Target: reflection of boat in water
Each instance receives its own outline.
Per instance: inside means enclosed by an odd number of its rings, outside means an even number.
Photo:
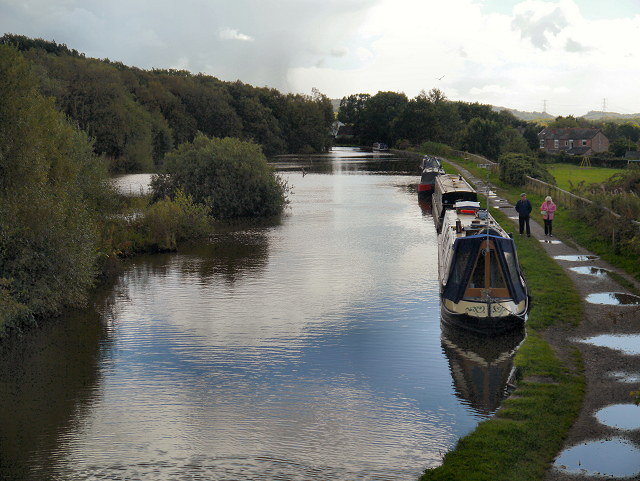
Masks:
[[[436,177],[434,182],[433,205],[433,213],[437,231],[440,232],[445,211],[449,209],[453,209],[456,201],[477,201],[477,194],[474,188],[460,175],[444,174]]]
[[[422,170],[421,179],[418,188],[418,196],[432,196],[434,190],[435,178],[445,173],[440,160],[436,157],[429,156],[425,155],[423,159],[422,164]]]
[[[376,152],[385,152],[389,150],[387,143],[377,142],[373,144],[373,151]]]
[[[443,324],[441,339],[443,351],[447,357],[457,396],[465,400],[480,414],[488,416],[493,414],[510,391],[510,377],[512,370],[513,358],[517,349],[526,336],[524,328],[489,338],[452,327]]]
[[[430,200],[431,199],[423,199],[419,198],[418,203],[422,211],[422,214],[425,215],[431,216],[432,214],[432,206]]]
[[[502,332],[522,326],[528,309],[528,295],[527,286],[518,264],[516,248],[513,240],[487,211],[480,209],[478,202],[458,201],[454,210],[445,210],[441,231],[438,235],[438,259],[442,318],[444,322],[479,332],[493,333]]]

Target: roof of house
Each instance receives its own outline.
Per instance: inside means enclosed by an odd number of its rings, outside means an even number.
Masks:
[[[566,154],[570,155],[574,155],[583,156],[592,153],[592,148],[587,146],[583,147],[579,147],[573,147],[569,149],[566,150]]]
[[[539,138],[544,139],[572,140],[593,139],[600,131],[599,129],[579,128],[549,128],[543,130],[538,134]]]

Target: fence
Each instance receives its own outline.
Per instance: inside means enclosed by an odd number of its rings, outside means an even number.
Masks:
[[[484,164],[491,173],[497,173],[499,168],[499,164],[483,157],[478,155],[467,152],[452,150],[451,153],[455,156],[461,157],[467,160],[473,161],[477,164]]]
[[[564,207],[580,207],[588,204],[592,205],[595,203],[589,199],[583,198],[552,185],[546,183],[528,176],[525,176],[525,187],[536,194],[546,197],[548,195],[553,197],[556,204],[560,204]],[[621,216],[605,206],[598,206],[602,209],[608,212],[617,219],[621,219]],[[631,219],[630,222],[637,226],[640,226],[640,222]]]

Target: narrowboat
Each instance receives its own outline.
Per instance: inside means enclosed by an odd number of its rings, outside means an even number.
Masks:
[[[424,156],[422,163],[422,170],[421,179],[418,188],[418,195],[422,197],[427,196],[431,198],[434,191],[435,179],[439,176],[445,174],[445,173],[440,160],[436,157],[428,156]]]
[[[432,210],[437,232],[440,232],[444,215],[447,210],[453,209],[456,201],[469,201],[478,202],[477,193],[473,187],[460,175],[456,174],[444,174],[436,177],[434,181],[434,191],[432,197]]]
[[[519,265],[514,241],[486,210],[480,208],[480,203],[471,201],[458,201],[452,210],[445,210],[441,231],[438,235],[438,254],[441,307],[441,318],[443,323],[478,332],[491,334],[507,332],[523,326],[529,306],[528,287]]]

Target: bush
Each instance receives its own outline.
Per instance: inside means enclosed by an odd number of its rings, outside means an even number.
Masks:
[[[147,235],[147,241],[158,250],[175,250],[178,244],[184,241],[205,237],[212,232],[210,215],[210,207],[202,204],[195,204],[191,196],[187,196],[179,189],[173,200],[168,197],[151,205],[144,215],[140,216],[139,224]]]
[[[256,216],[268,216],[280,214],[286,206],[288,187],[268,164],[258,145],[230,138],[209,138],[200,133],[192,143],[183,144],[165,158],[164,173],[153,178],[152,185],[158,201],[166,196],[173,198],[180,189],[195,202],[209,206],[211,215],[221,218]]]
[[[420,147],[420,152],[426,154],[438,156],[445,157],[451,156],[451,147],[447,146],[447,145],[435,142],[428,141],[422,143]]]
[[[500,180],[514,186],[523,186],[525,183],[525,177],[529,176],[551,184],[555,184],[555,178],[547,171],[545,167],[538,162],[536,158],[528,155],[516,153],[509,153],[504,155],[500,156],[499,160],[500,170]]]
[[[15,301],[10,293],[10,281],[0,277],[0,340],[11,330],[21,330],[22,326],[36,324],[32,313],[26,306]]]
[[[101,249],[102,254],[103,270],[108,270],[110,264],[118,265],[116,259],[143,252],[174,251],[181,242],[205,238],[213,232],[212,219],[209,206],[196,203],[180,189],[172,199],[168,197],[150,204],[151,196],[133,198],[118,216],[113,216],[102,225],[103,245]]]

